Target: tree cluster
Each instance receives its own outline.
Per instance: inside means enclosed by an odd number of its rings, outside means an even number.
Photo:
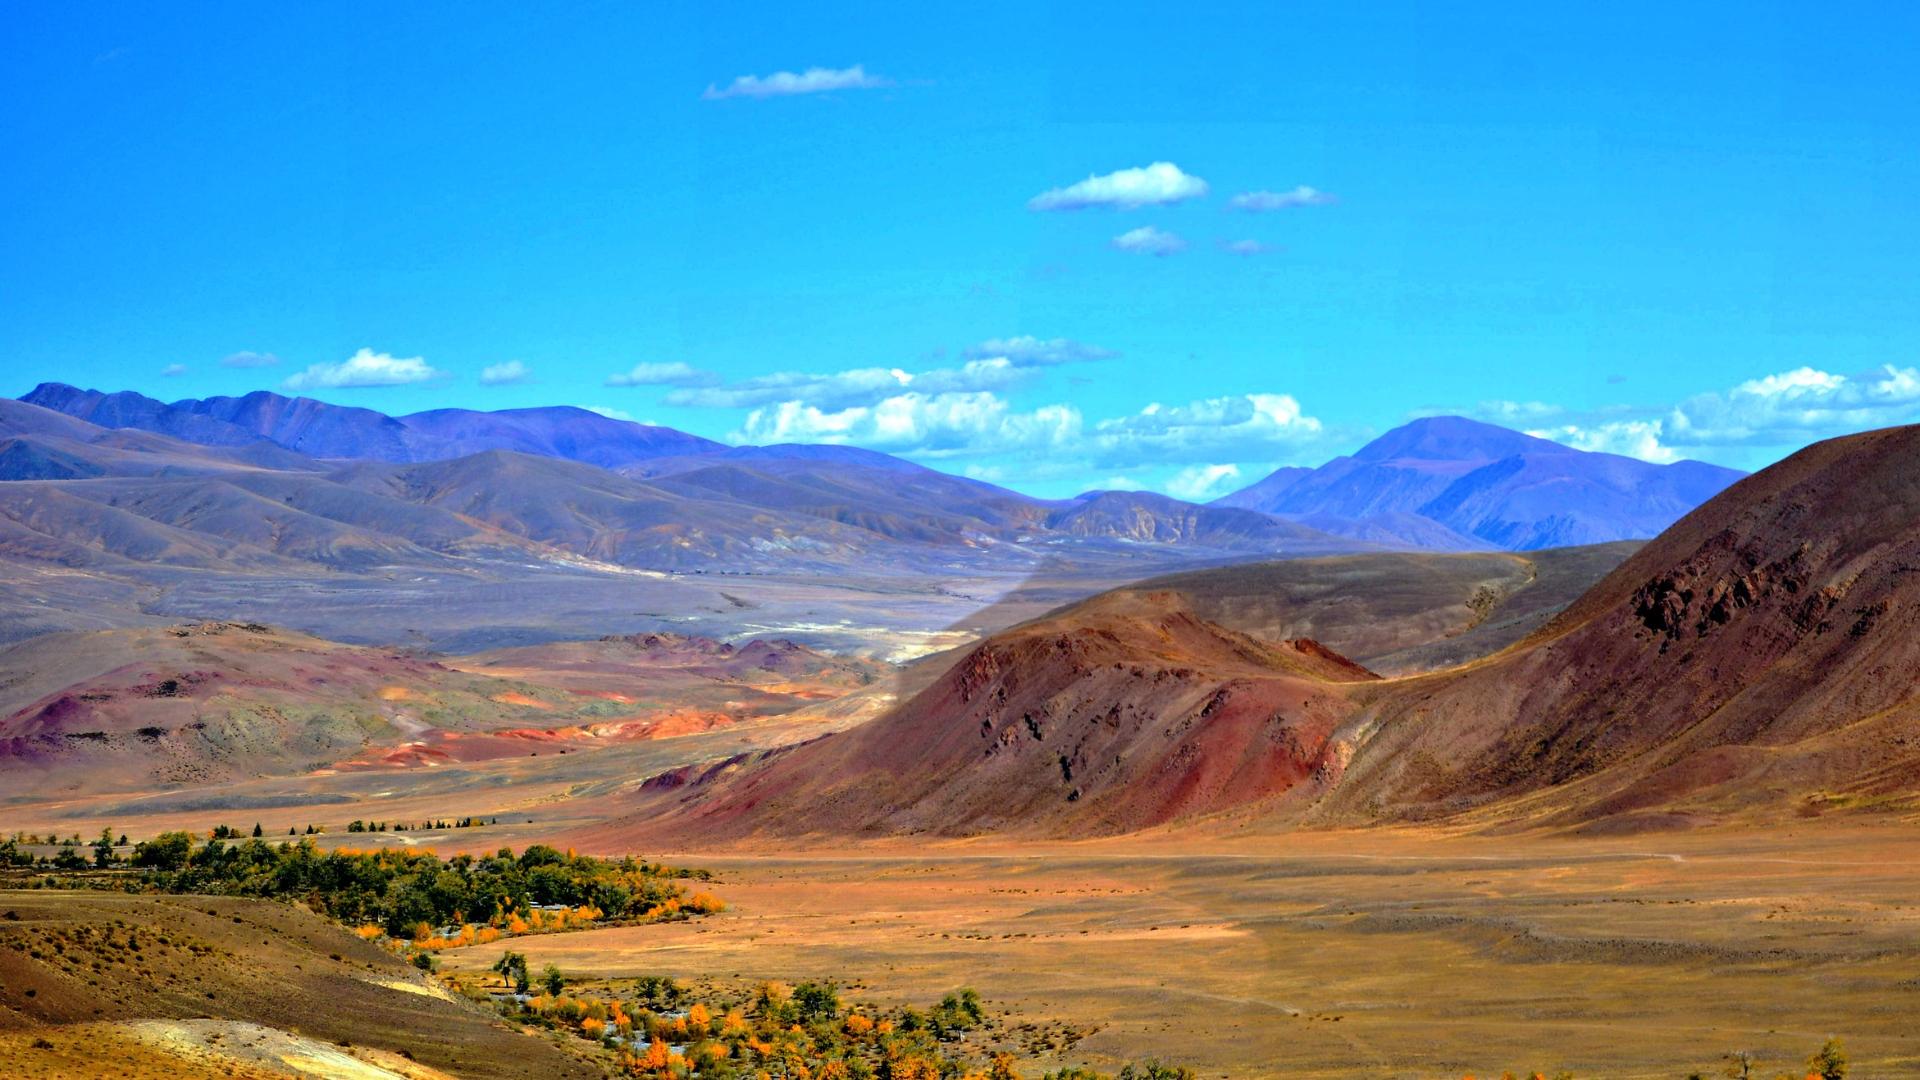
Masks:
[[[603,919],[698,910],[687,905],[681,878],[707,876],[633,859],[603,860],[533,844],[517,856],[508,848],[480,858],[462,854],[446,860],[422,850],[321,851],[312,840],[270,843],[256,838],[233,844],[213,838],[197,846],[190,834],[173,831],[135,845],[129,863],[141,872],[139,885],[159,891],[296,899],[348,925],[376,924],[393,937],[410,938],[442,926],[493,922],[520,912],[537,913],[540,908],[592,909]]]

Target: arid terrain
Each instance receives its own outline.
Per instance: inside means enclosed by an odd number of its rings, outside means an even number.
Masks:
[[[1843,1037],[1862,1076],[1920,1074],[1920,943],[1920,849],[1906,820],[1810,820],[1790,828],[1709,830],[1629,838],[1490,837],[1451,830],[1401,829],[1202,837],[1183,830],[1077,845],[962,843],[679,853],[675,861],[711,867],[729,910],[693,923],[612,927],[443,951],[442,969],[479,975],[509,946],[577,981],[664,975],[702,986],[833,978],[855,999],[887,1006],[930,1001],[962,985],[979,990],[993,1015],[1054,1034],[1020,1060],[1024,1070],[1162,1057],[1222,1077],[1436,1077],[1533,1071],[1637,1079],[1717,1071],[1724,1053],[1750,1050],[1768,1074],[1794,1067],[1829,1034]],[[382,951],[282,904],[248,900],[15,892],[1,893],[0,1045],[25,1076],[280,1076],[403,1077],[478,1076],[572,1075],[565,1044],[507,1032],[471,1008],[431,996],[429,983]],[[485,829],[440,838],[450,850],[527,838]],[[320,1067],[342,1053],[359,1064]]]
[[[454,655],[347,645],[255,624],[209,623],[47,635],[0,650],[0,727],[14,779],[0,796],[12,828],[66,831],[75,826],[205,829],[210,816],[271,827],[340,826],[354,817],[414,819],[505,814],[546,833],[622,814],[621,791],[677,767],[788,745],[869,721],[923,690],[965,655],[970,643],[899,664],[824,653],[777,638],[736,638],[737,644],[667,633],[623,635]],[[1179,597],[1217,622],[1218,631],[1191,626],[1203,638],[1230,642],[1241,630],[1264,639],[1307,637],[1390,670],[1479,655],[1537,627],[1635,548],[1620,544],[1517,554],[1377,554],[1237,565],[1142,582],[1104,602],[1131,608],[1145,592]],[[1042,614],[1044,592],[1020,606],[982,614],[990,623]]]
[[[223,897],[134,896],[89,892],[0,890],[0,1059],[8,1076],[178,1078],[318,1076],[351,1080],[438,1080],[446,1076],[592,1078],[603,1074],[574,1046],[519,1034],[478,1006],[458,1001],[395,957],[312,913],[284,903]]]
[[[1752,1050],[1767,1075],[1795,1068],[1830,1034],[1843,1037],[1862,1076],[1920,1074],[1920,841],[1907,820],[1610,839],[1476,836],[1428,830],[1302,833],[1222,841],[1177,834],[1065,847],[976,844],[677,856],[715,868],[731,910],[693,925],[600,930],[528,941],[529,957],[580,974],[857,980],[862,997],[909,1003],[967,984],[1023,1020],[1094,1031],[1071,1052],[1043,1055],[1033,1064],[1114,1063],[1151,1056],[1188,1063],[1203,1077],[1450,1077],[1570,1070],[1578,1077],[1671,1077],[1718,1072],[1726,1052]],[[447,964],[472,971],[492,963],[497,947],[450,953]]]
[[[0,1079],[4,1080],[1920,1080],[1920,108],[1920,5],[1706,4],[445,4],[27,3],[0,4]]]
[[[350,645],[253,623],[200,623],[40,635],[2,651],[7,819],[28,859],[54,857],[59,837],[255,826],[264,842],[310,835],[318,851],[482,856],[546,843],[590,857],[648,856],[711,871],[716,904],[691,921],[629,920],[489,941],[420,923],[443,975],[473,985],[513,952],[612,999],[661,975],[737,1003],[765,982],[838,985],[852,1009],[899,1010],[971,987],[994,1019],[975,1049],[1007,1048],[1023,1072],[1168,1060],[1210,1076],[1686,1075],[1748,1052],[1766,1074],[1797,1068],[1829,1035],[1842,1038],[1863,1076],[1920,1074],[1920,833],[1914,833],[1910,564],[1916,521],[1911,427],[1824,443],[1735,485],[1650,542],[1517,552],[1374,552],[1185,569],[1063,604],[1028,595],[905,664],[761,635],[719,639],[656,631],[514,644],[467,654]],[[112,1062],[153,1075],[516,1076],[498,1040],[526,1040],[554,1058],[539,1076],[611,1067],[569,1029],[442,996],[401,961],[403,936],[356,962],[323,941],[363,942],[293,906],[21,891],[0,963],[0,1035],[52,1077]],[[299,1007],[321,956],[399,998],[337,997],[378,1021]],[[249,968],[209,939],[252,911],[295,953]],[[293,971],[290,994],[259,992],[272,971]],[[471,1033],[414,1046],[417,1025]]]

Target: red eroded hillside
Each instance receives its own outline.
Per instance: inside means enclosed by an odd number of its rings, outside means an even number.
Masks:
[[[1650,815],[1649,821],[1789,806],[1805,810],[1920,791],[1920,436],[1920,427],[1903,427],[1827,441],[1738,483],[1648,544],[1532,638],[1482,665],[1398,683],[1373,695],[1352,731],[1371,730],[1327,812],[1341,818],[1447,812],[1521,796],[1499,812],[1560,822]]]
[[[634,830],[706,838],[754,834],[1011,831],[1077,834],[1116,833],[1269,799],[1309,784],[1327,767],[1328,737],[1347,710],[1341,687],[1375,676],[1312,642],[1265,643],[1199,619],[1172,593],[1118,593],[998,635],[975,648],[932,685],[878,721],[796,747],[714,765],[690,767],[650,780],[641,794],[642,816],[591,829],[581,842],[616,846]]]
[[[867,727],[756,758],[680,770],[648,782],[632,817],[595,831],[583,843],[657,834],[703,839],[806,833],[1006,832],[1077,836],[1122,832],[1245,806],[1275,827],[1449,818],[1491,827],[1536,826],[1626,829],[1914,803],[1920,780],[1920,426],[1823,442],[1729,489],[1640,550],[1541,629],[1500,653],[1432,674],[1381,681],[1311,643],[1267,643],[1201,620],[1175,591],[1119,591],[1001,634],[976,648],[929,689]]]

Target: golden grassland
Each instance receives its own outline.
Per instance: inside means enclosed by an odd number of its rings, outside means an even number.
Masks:
[[[432,944],[440,969],[455,981],[482,981],[507,947],[525,954],[535,972],[553,963],[580,994],[646,975],[670,976],[717,995],[766,981],[835,980],[849,998],[880,1008],[923,1006],[964,985],[978,990],[1025,1076],[1076,1063],[1112,1071],[1122,1062],[1155,1059],[1193,1066],[1201,1077],[1487,1077],[1512,1072],[1619,1078],[1717,1075],[1728,1051],[1751,1051],[1761,1076],[1802,1075],[1805,1058],[1831,1034],[1843,1038],[1860,1077],[1920,1075],[1920,830],[1909,823],[1858,819],[1778,827],[1610,837],[1477,836],[1431,829],[1221,836],[1186,830],[1089,844],[926,843],[653,854],[713,870],[726,909],[701,919]],[[432,983],[391,952],[289,905],[262,901],[24,890],[1,895],[0,937],[24,948],[0,948],[0,1050],[28,1076],[287,1075],[288,1062],[350,1057],[378,1075],[513,1076],[531,1054],[562,1071],[596,1072],[588,1043],[516,1034],[481,1007],[433,996]]]
[[[1728,1051],[1752,1051],[1764,1076],[1795,1070],[1829,1034],[1843,1037],[1862,1076],[1920,1075],[1920,831],[1908,825],[1815,823],[1796,828],[1597,839],[1488,838],[1415,831],[1291,835],[1208,844],[1189,836],[1045,847],[966,844],[784,853],[675,853],[675,861],[713,868],[730,910],[695,923],[598,929],[515,941],[536,968],[551,963],[575,977],[836,978],[883,1004],[921,1003],[960,985],[976,987],[994,1012],[1092,1034],[1022,1063],[1030,1072],[1076,1062],[1105,1068],[1150,1057],[1193,1065],[1202,1077],[1498,1076],[1505,1070],[1630,1078],[1717,1074]],[[480,971],[497,959],[499,945],[442,951],[446,969]]]

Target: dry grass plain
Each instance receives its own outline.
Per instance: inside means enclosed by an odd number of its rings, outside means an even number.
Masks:
[[[1910,827],[1818,824],[1789,829],[1595,839],[1489,838],[1420,833],[1302,834],[1208,845],[1174,837],[1046,849],[932,845],[925,848],[777,854],[673,853],[674,860],[716,869],[729,912],[693,924],[615,928],[515,941],[532,962],[595,978],[667,973],[690,981],[837,978],[860,1000],[925,1004],[962,985],[1023,1020],[1098,1029],[1071,1052],[1028,1062],[1026,1068],[1158,1058],[1193,1065],[1203,1077],[1450,1077],[1567,1069],[1582,1077],[1683,1077],[1696,1070],[1717,1075],[1727,1050],[1752,1050],[1768,1078],[1798,1068],[1829,1033],[1843,1037],[1862,1077],[1920,1075],[1920,832]],[[449,967],[483,969],[500,953],[499,945],[447,953]]]

